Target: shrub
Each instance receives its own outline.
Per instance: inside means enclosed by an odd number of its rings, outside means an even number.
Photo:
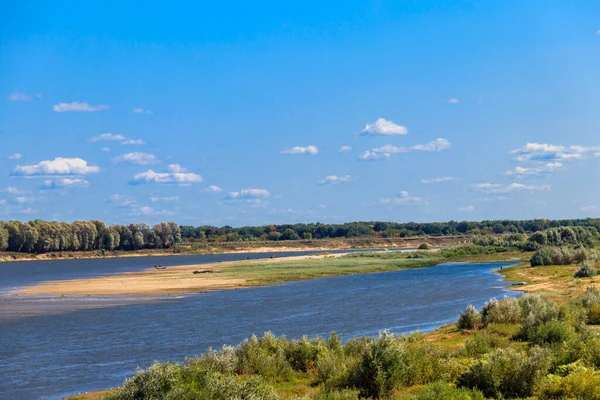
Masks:
[[[472,338],[467,340],[464,347],[461,352],[462,353],[470,357],[480,356],[487,353],[496,348],[500,347],[505,341],[499,336],[494,334],[486,333],[476,335]]]
[[[567,341],[571,336],[572,333],[568,326],[562,321],[548,321],[533,328],[528,335],[528,340],[533,344],[540,345],[550,345]]]
[[[538,266],[559,265],[568,265],[576,263],[581,263],[585,261],[595,261],[600,259],[600,253],[595,249],[589,249],[581,248],[575,249],[564,247],[555,247],[543,246],[537,250],[535,254],[531,257],[530,262],[532,267]]]
[[[382,398],[388,397],[393,390],[397,387],[406,368],[404,361],[404,349],[399,340],[392,334],[384,332],[369,346],[364,353],[352,376],[352,383],[354,387],[360,391],[361,396],[365,397]]]
[[[521,308],[521,314],[523,322],[518,337],[522,340],[530,340],[530,336],[538,326],[547,322],[558,320],[559,311],[557,306],[553,303],[545,299],[539,295],[528,295],[519,299],[519,303]]]
[[[580,265],[577,271],[575,272],[574,276],[575,278],[579,278],[592,277],[596,275],[596,270],[594,266],[591,262],[587,261]]]
[[[469,305],[460,315],[457,322],[457,327],[460,329],[472,329],[476,327],[481,321],[481,316],[473,306]]]
[[[359,393],[357,390],[347,389],[337,390],[325,391],[316,396],[311,400],[359,400]]]
[[[587,308],[591,307],[594,304],[600,304],[600,290],[593,286],[588,286],[584,295],[582,299],[583,306]]]
[[[289,343],[286,349],[286,357],[291,366],[296,370],[303,371],[305,372],[314,367],[320,355],[328,351],[322,339],[316,339],[309,341],[305,336],[299,341],[293,341]]]
[[[276,380],[286,380],[292,375],[293,370],[288,361],[285,354],[287,343],[284,337],[278,338],[268,332],[260,339],[253,335],[250,340],[246,340],[236,348],[236,356],[238,361],[236,371],[239,374],[257,374],[263,377]]]
[[[431,247],[427,242],[423,242],[425,243],[420,244],[418,248],[418,250],[430,250],[431,248]]]
[[[440,399],[451,400],[484,400],[483,394],[479,391],[475,389],[457,388],[451,384],[443,382],[438,382],[425,386],[417,391],[417,392],[408,399],[413,400],[436,400]]]
[[[185,383],[176,388],[165,396],[157,397],[155,399],[176,400],[191,400],[200,399],[223,400],[237,399],[242,400],[278,400],[279,398],[271,387],[263,383],[261,379],[255,376],[244,379],[240,379],[236,376],[210,372],[209,371],[188,371],[189,373],[185,378]]]
[[[122,387],[111,398],[118,400],[158,399],[162,397],[176,387],[180,379],[180,367],[176,364],[154,362],[146,371],[138,370],[134,376],[126,380]]]
[[[235,372],[238,365],[238,360],[236,354],[235,348],[228,346],[223,346],[220,352],[210,348],[204,354],[198,357],[190,358],[186,359],[186,365],[192,365],[198,368],[213,372],[218,372],[226,374]]]
[[[535,387],[546,373],[548,368],[549,353],[539,348],[533,348],[525,355],[511,348],[495,350],[487,355],[459,377],[457,386],[480,390],[486,397],[503,398],[514,398],[531,396]]]
[[[482,321],[486,324],[496,323],[503,324],[512,324],[522,322],[521,310],[518,299],[505,296],[503,300],[492,299],[485,304],[481,311]]]
[[[587,369],[580,369],[564,377],[553,375],[548,375],[542,382],[540,386],[539,399],[543,400],[548,399],[575,399],[600,400],[600,373]]]

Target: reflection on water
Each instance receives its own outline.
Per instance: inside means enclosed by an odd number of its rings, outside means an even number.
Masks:
[[[88,309],[60,314],[4,319],[0,323],[0,398],[28,399],[46,396],[51,399],[80,392],[119,386],[126,376],[133,374],[137,366],[145,368],[154,360],[181,360],[185,357],[203,352],[208,346],[219,347],[223,344],[236,344],[250,335],[269,331],[292,338],[327,334],[334,330],[346,336],[373,335],[384,329],[396,332],[428,330],[455,319],[468,303],[480,307],[485,301],[508,293],[498,275],[489,272],[503,264],[454,264],[422,269],[316,279],[268,287],[251,288],[205,293],[177,299],[170,299],[104,308]]]

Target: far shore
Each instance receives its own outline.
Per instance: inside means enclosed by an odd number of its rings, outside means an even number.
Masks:
[[[270,242],[234,242],[212,243],[183,243],[178,245],[173,249],[147,249],[131,251],[88,251],[66,252],[54,252],[38,254],[7,252],[0,252],[0,262],[35,261],[111,258],[191,255],[214,254],[277,253],[299,251],[307,251],[324,252],[336,250],[350,250],[394,248],[411,248],[418,247],[421,243],[426,242],[433,246],[444,246],[462,244],[468,241],[467,237],[454,238],[456,237],[432,236],[434,237],[420,237],[385,239],[380,238],[350,239],[331,239]]]

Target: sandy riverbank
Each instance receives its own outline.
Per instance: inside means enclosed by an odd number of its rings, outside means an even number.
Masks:
[[[303,256],[297,256],[274,259],[265,259],[257,261],[240,261],[197,265],[175,266],[164,269],[149,268],[141,271],[121,273],[116,275],[103,277],[67,280],[50,281],[20,289],[15,294],[26,296],[59,295],[98,296],[131,295],[172,295],[242,287],[255,285],[257,281],[247,274],[232,272],[232,267],[245,263],[248,269],[252,269],[252,266],[279,263],[289,263],[302,260],[318,260],[326,257],[337,258],[347,253],[338,254]]]

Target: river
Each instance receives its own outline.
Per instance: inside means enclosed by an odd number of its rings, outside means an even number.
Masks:
[[[253,334],[260,335],[266,331],[294,338],[327,334],[332,331],[340,332],[344,338],[362,335],[375,335],[383,329],[402,334],[418,330],[426,331],[453,320],[470,303],[480,308],[489,298],[513,294],[492,270],[509,263],[482,264],[454,263],[419,269],[316,279],[272,286],[219,291],[174,298],[153,299],[105,307],[73,310],[60,308],[61,302],[69,299],[39,299],[40,304],[53,304],[51,312],[43,312],[33,315],[15,313],[12,303],[20,301],[4,293],[0,300],[0,349],[0,399],[55,399],[82,392],[118,386],[139,367],[146,368],[155,360],[182,360],[187,356],[200,354],[210,346],[234,345]],[[0,284],[6,292],[8,288],[50,279],[98,275],[145,268],[152,264],[181,265],[187,256],[165,257],[159,262],[153,258],[86,260],[21,263],[12,263]],[[214,256],[223,261],[257,256],[240,254]]]

